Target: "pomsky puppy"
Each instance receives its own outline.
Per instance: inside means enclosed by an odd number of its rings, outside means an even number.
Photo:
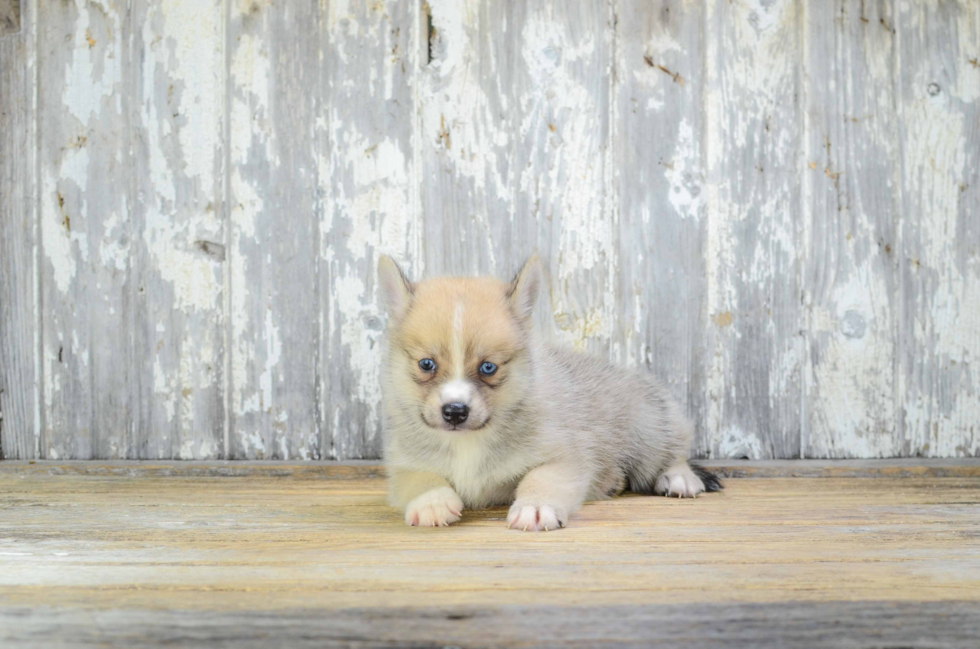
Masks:
[[[440,277],[412,283],[389,256],[380,257],[378,279],[389,315],[387,360],[383,375],[385,450],[390,503],[404,511],[406,524],[422,526],[445,526],[460,520],[463,509],[509,505],[508,526],[525,531],[560,529],[584,501],[611,497],[627,488],[635,492],[687,497],[723,488],[714,475],[687,462],[693,427],[662,385],[647,373],[623,369],[597,358],[539,342],[532,327],[532,314],[541,284],[540,262],[533,255],[509,284],[490,277]]]

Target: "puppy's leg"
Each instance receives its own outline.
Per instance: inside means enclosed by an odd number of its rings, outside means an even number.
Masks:
[[[437,474],[430,473],[393,470],[389,477],[389,502],[394,506],[404,510],[406,524],[413,526],[447,526],[459,520],[463,509],[463,502],[446,480]]]
[[[508,527],[528,531],[546,531],[564,527],[567,523],[569,516],[580,508],[587,494],[591,477],[583,474],[582,468],[558,463],[549,463],[537,467],[526,474],[517,487],[516,498],[508,513]]]

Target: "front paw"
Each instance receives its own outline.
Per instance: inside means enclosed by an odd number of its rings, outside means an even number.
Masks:
[[[567,520],[567,516],[562,509],[548,505],[542,505],[538,506],[520,501],[516,501],[510,508],[507,519],[509,528],[525,531],[549,531],[565,527]]]
[[[405,520],[408,525],[425,527],[438,526],[447,526],[460,520],[463,504],[460,498],[452,488],[447,486],[431,490],[422,494],[411,501],[406,508]]]

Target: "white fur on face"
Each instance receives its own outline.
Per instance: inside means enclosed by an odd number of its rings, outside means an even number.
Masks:
[[[474,391],[471,382],[461,378],[457,378],[443,385],[440,391],[440,394],[443,404],[458,403],[469,405]]]
[[[455,377],[460,377],[464,375],[465,369],[463,365],[465,361],[465,351],[463,343],[463,322],[464,306],[461,302],[457,302],[454,311],[452,339],[452,351],[455,362],[454,372]]]
[[[457,403],[469,405],[474,391],[470,382],[465,379],[465,352],[463,338],[463,322],[464,306],[461,302],[457,302],[454,309],[451,346],[452,352],[452,378],[441,387],[440,394],[442,404]]]
[[[425,413],[424,420],[431,426],[449,430],[453,427],[442,419],[442,407],[447,404],[454,403],[461,403],[469,406],[469,415],[466,421],[457,426],[455,430],[473,430],[481,428],[487,421],[490,414],[486,403],[472,382],[459,376],[448,381],[440,388],[431,392],[424,405]]]
[[[466,377],[464,329],[464,306],[461,302],[457,302],[454,309],[453,318],[451,350],[452,355],[451,375],[439,391],[439,404],[434,404],[439,409],[441,422],[441,409],[444,404],[459,403],[469,406],[470,414],[468,420],[458,427],[464,429],[482,426],[487,416],[486,407],[472,382]]]

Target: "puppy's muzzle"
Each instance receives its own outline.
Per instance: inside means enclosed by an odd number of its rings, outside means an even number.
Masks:
[[[442,408],[442,416],[445,421],[455,426],[461,424],[468,418],[469,412],[469,408],[466,404],[460,403],[450,403],[444,405]]]

